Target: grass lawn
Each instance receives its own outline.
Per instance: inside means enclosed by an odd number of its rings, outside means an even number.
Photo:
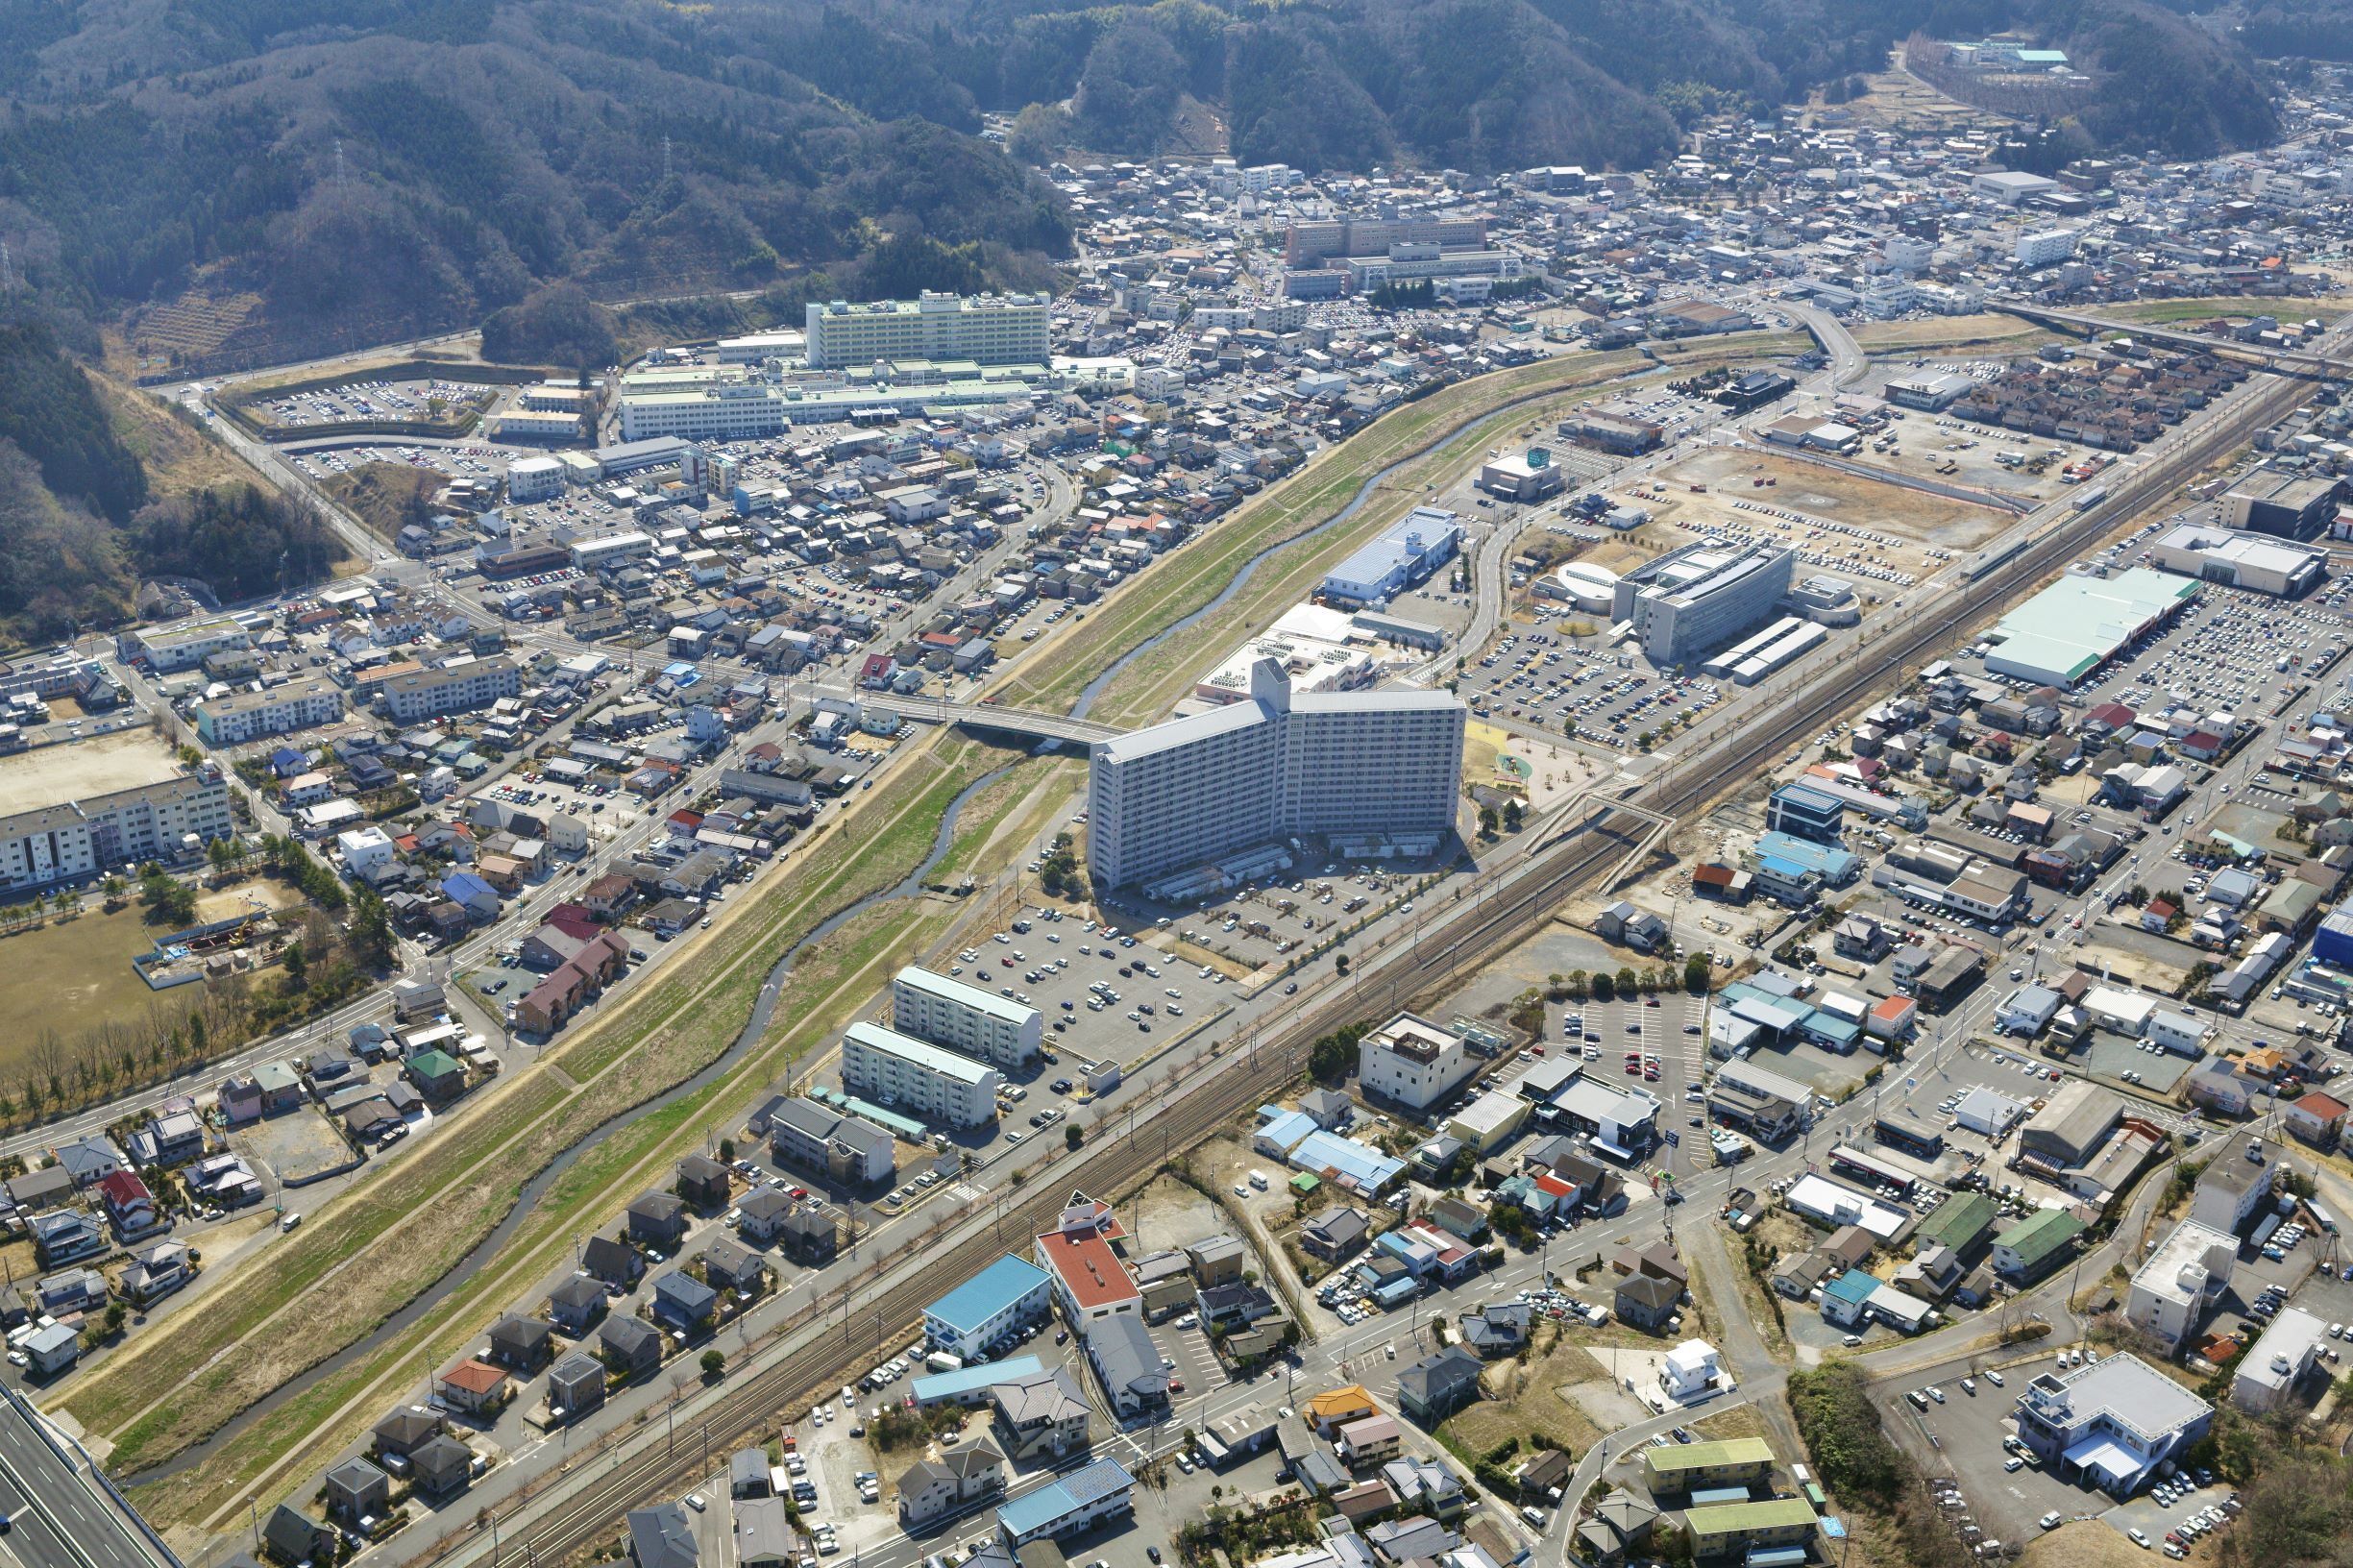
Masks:
[[[159,927],[146,925],[135,903],[107,915],[93,902],[81,915],[0,940],[0,1017],[20,1020],[20,1027],[0,1031],[0,1079],[12,1079],[27,1069],[36,1041],[47,1034],[70,1041],[111,1024],[146,1025],[152,1019],[167,1025],[185,1017],[202,1000],[202,983],[154,992],[132,971],[131,959],[151,949]]]

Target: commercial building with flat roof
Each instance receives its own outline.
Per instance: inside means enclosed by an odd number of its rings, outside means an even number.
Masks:
[[[1042,1016],[1038,1009],[919,967],[909,965],[893,978],[893,1026],[900,1033],[977,1058],[1002,1069],[1017,1070],[1036,1061],[1042,1044]]]
[[[900,359],[967,360],[982,365],[1044,364],[1050,358],[1049,297],[1043,293],[961,296],[927,291],[915,300],[811,303],[806,307],[806,360],[811,369],[838,369]]]
[[[2223,528],[2196,523],[2182,523],[2159,536],[2150,547],[2151,559],[2163,570],[2200,579],[2283,597],[2298,597],[2317,585],[2328,574],[2329,553],[2325,549],[2266,534]]]
[[[1428,579],[1435,570],[1456,555],[1463,532],[1457,514],[1441,507],[1417,505],[1383,534],[1358,550],[1325,576],[1321,588],[1322,597],[1353,607],[1383,603],[1400,592]]]
[[[1987,672],[2070,689],[2097,672],[2124,649],[2175,615],[2197,597],[2198,583],[2137,565],[2104,578],[2076,575],[2066,576],[2002,618],[1985,661]]]
[[[959,1127],[974,1126],[994,1119],[996,1091],[1004,1083],[1002,1074],[980,1062],[892,1029],[862,1021],[851,1024],[843,1037],[841,1076],[846,1091],[906,1110],[928,1120]]]
[[[1074,1218],[1053,1231],[1037,1236],[1033,1243],[1036,1261],[1051,1278],[1054,1297],[1071,1325],[1083,1333],[1092,1320],[1117,1315],[1142,1315],[1142,1294],[1113,1247],[1091,1218]]]
[[[2032,1379],[2017,1405],[2018,1434],[2061,1481],[2088,1479],[2119,1498],[2131,1495],[2165,1462],[2200,1438],[2211,1425],[2212,1409],[2172,1379],[2128,1352],[2116,1352],[2064,1374],[2042,1373]]]
[[[1109,889],[1185,870],[1205,870],[1225,857],[1301,835],[1424,836],[1441,842],[1456,825],[1467,709],[1450,692],[1410,690],[1294,694],[1288,675],[1275,659],[1252,665],[1249,698],[1096,745],[1091,764],[1088,851],[1094,879]]]
[[[1451,1096],[1479,1067],[1459,1035],[1411,1014],[1401,1014],[1360,1040],[1360,1086],[1366,1092],[1418,1113]]]
[[[1614,590],[1613,620],[1630,625],[1646,656],[1654,666],[1669,667],[1696,662],[1774,615],[1794,580],[1795,552],[1768,543],[1729,550],[1701,542],[1663,554],[1622,577]]]

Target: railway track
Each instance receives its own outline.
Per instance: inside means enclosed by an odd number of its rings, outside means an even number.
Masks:
[[[1358,981],[1338,985],[1290,1022],[1227,1046],[1194,1088],[1169,1101],[1146,1127],[1160,1138],[1119,1137],[1104,1122],[1079,1169],[1044,1178],[1002,1211],[998,1222],[927,1255],[923,1268],[731,1385],[688,1432],[629,1451],[625,1441],[578,1462],[594,1473],[507,1538],[504,1551],[524,1551],[533,1564],[558,1564],[612,1540],[625,1509],[697,1482],[707,1452],[724,1453],[743,1439],[764,1442],[783,1414],[823,1399],[914,1332],[942,1281],[968,1277],[1004,1250],[1003,1236],[1032,1236],[1050,1226],[1063,1209],[1065,1182],[1092,1192],[1122,1192],[1159,1168],[1166,1152],[1189,1149],[1302,1073],[1314,1039],[1497,957],[1541,924],[1563,898],[1619,861],[1651,819],[1611,807],[1572,837],[1502,872],[1503,892],[1476,895],[1469,911],[1448,913],[1439,931]],[[1679,815],[1693,810],[1934,649],[2000,602],[2064,563],[2087,542],[2160,498],[2201,462],[2279,417],[2303,390],[2287,382],[2260,393],[2168,460],[2143,469],[2096,508],[2054,522],[2011,558],[1937,606],[1796,692],[1767,716],[1681,759],[1629,796],[1652,812]]]

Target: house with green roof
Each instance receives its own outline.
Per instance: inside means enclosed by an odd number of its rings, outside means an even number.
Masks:
[[[2039,1279],[2072,1254],[2072,1243],[2088,1228],[2069,1212],[2058,1209],[2042,1209],[1996,1237],[1992,1262],[1996,1272],[2012,1284],[2022,1286]]]
[[[404,1073],[425,1098],[444,1103],[458,1096],[465,1089],[464,1067],[445,1052],[435,1049],[421,1053],[406,1064]]]
[[[1965,1191],[1950,1196],[1919,1223],[1913,1237],[1916,1256],[1938,1246],[1948,1247],[1957,1256],[1969,1253],[1992,1233],[1999,1213],[1997,1202],[1982,1192]]]

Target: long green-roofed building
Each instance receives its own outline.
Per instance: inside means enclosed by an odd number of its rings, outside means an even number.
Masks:
[[[2030,1283],[2071,1255],[2071,1242],[2086,1230],[2084,1224],[2069,1212],[2059,1209],[2042,1209],[1997,1237],[1992,1262],[1997,1273],[2015,1284]]]
[[[1705,1559],[1809,1542],[1819,1525],[1813,1507],[1801,1497],[1764,1502],[1734,1504],[1690,1508],[1683,1514],[1695,1557]]]
[[[2068,575],[2003,617],[1993,638],[1999,644],[1987,654],[1985,668],[1990,673],[2070,689],[2097,671],[2133,641],[2181,610],[2195,598],[2201,586],[2196,580],[2136,566],[2107,577]]]
[[[1967,1253],[1992,1231],[1999,1212],[1995,1201],[1983,1193],[1968,1191],[1954,1194],[1920,1222],[1914,1235],[1915,1251],[1925,1251],[1934,1246],[1946,1246],[1957,1254]]]
[[[1775,1461],[1769,1443],[1760,1438],[1736,1438],[1647,1448],[1643,1457],[1646,1479],[1654,1493],[1668,1493],[1761,1481],[1770,1475]]]

